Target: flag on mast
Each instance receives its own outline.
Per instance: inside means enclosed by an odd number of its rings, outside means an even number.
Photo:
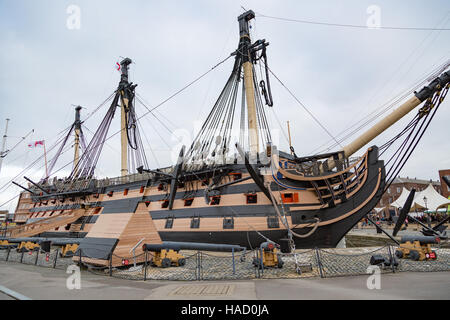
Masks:
[[[40,140],[42,141],[35,141],[28,144],[28,147],[33,148],[35,148],[41,145],[44,146],[44,140]]]
[[[41,146],[43,146],[44,150],[44,159],[45,163],[46,177],[48,177],[48,172],[47,157],[46,153],[45,140],[40,140],[38,141],[30,142],[28,145],[29,148],[35,148]]]

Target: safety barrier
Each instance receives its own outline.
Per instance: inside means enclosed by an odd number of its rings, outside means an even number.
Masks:
[[[11,247],[7,249],[0,250],[0,261],[4,261],[21,263],[26,264],[59,269],[66,270],[69,265],[73,264],[72,258],[67,258],[61,257],[60,249],[55,249],[48,253],[43,252],[39,250],[34,251],[22,252],[18,252],[15,248]]]
[[[435,249],[438,259],[423,261],[415,261],[408,259],[399,259],[395,257],[396,246],[385,246],[380,248],[319,249],[299,250],[294,254],[279,254],[283,263],[282,267],[264,267],[254,261],[262,258],[260,250],[227,253],[192,251],[180,251],[184,258],[183,266],[158,267],[151,263],[155,255],[151,252],[145,252],[137,256],[120,257],[115,255],[110,255],[110,262],[114,258],[123,261],[123,267],[113,267],[111,262],[108,266],[97,266],[87,265],[82,261],[87,257],[81,251],[81,261],[79,249],[74,257],[61,257],[60,249],[55,249],[48,253],[36,251],[24,252],[19,252],[14,248],[0,250],[0,261],[13,262],[65,270],[70,264],[79,264],[88,271],[94,274],[132,280],[176,280],[185,281],[208,280],[234,280],[243,279],[302,278],[351,276],[368,274],[372,256],[376,255],[384,257],[386,261],[394,261],[398,263],[384,264],[380,265],[382,273],[409,272],[425,272],[450,271],[450,249]]]

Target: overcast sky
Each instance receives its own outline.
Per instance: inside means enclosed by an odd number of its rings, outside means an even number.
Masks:
[[[233,52],[238,44],[238,29],[237,16],[243,12],[242,6],[258,13],[252,25],[252,40],[265,38],[270,44],[267,52],[269,67],[334,136],[399,94],[410,88],[432,70],[450,58],[449,31],[423,31],[351,28],[283,21],[264,17],[260,15],[340,24],[365,25],[373,18],[372,5],[378,6],[381,26],[450,28],[450,3],[445,1],[251,1],[16,1],[0,0],[0,33],[2,49],[0,53],[0,134],[4,133],[6,117],[10,119],[7,147],[11,148],[32,129],[36,131],[5,158],[0,176],[0,188],[43,153],[43,149],[27,149],[28,142],[44,139],[48,148],[56,141],[57,134],[73,123],[74,105],[83,105],[82,118],[99,106],[117,87],[120,76],[114,65],[124,57],[130,57],[135,63],[130,66],[130,80],[138,84],[137,91],[150,106],[155,106]],[[191,133],[207,115],[230,73],[233,63],[230,59],[200,81],[159,108],[156,116],[172,131],[184,130]],[[412,156],[402,171],[401,176],[438,180],[438,170],[450,168],[450,104],[447,98]],[[330,137],[272,77],[273,110],[267,110],[270,123],[274,131],[281,129],[274,117],[275,112],[285,131],[286,120],[290,120],[293,143],[298,156],[305,156],[317,152],[319,147],[329,143]],[[152,168],[170,165],[172,150],[178,151],[178,142],[160,122],[150,115],[141,120],[147,157]],[[112,137],[104,148],[97,174],[112,177],[120,175],[119,140]],[[381,145],[403,128],[415,116],[413,112],[371,143]],[[68,151],[56,166],[57,176],[69,174],[72,151]],[[94,132],[107,109],[106,105],[84,124]],[[17,194],[20,189],[12,186],[0,192],[0,205]],[[25,174],[37,180],[42,177],[44,164],[43,160]],[[74,21],[73,5],[80,10],[79,29]],[[120,129],[117,115],[112,123],[110,134]],[[279,147],[287,151],[287,141],[281,136]],[[16,200],[0,208],[14,210]],[[146,110],[138,105],[137,112],[142,115]],[[85,128],[88,141],[93,135]],[[22,175],[14,181],[23,182]]]

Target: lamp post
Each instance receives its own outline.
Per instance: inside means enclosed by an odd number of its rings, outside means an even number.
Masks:
[[[431,228],[431,215],[429,212],[426,217],[428,226]],[[424,211],[428,210],[427,205],[427,198],[425,195],[423,198],[425,205],[425,209]]]
[[[425,195],[423,198],[425,205],[425,210],[429,209],[427,207],[427,198]]]

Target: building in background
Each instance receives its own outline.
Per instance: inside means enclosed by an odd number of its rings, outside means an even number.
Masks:
[[[6,222],[9,222],[7,223],[12,224],[14,221],[14,217],[15,217],[14,213],[8,213],[7,216]]]
[[[379,202],[376,206],[380,208],[385,207],[389,205],[397,199],[400,195],[404,186],[407,190],[411,190],[413,187],[418,192],[423,190],[427,188],[430,183],[432,184],[436,191],[440,194],[444,196],[442,189],[441,181],[426,180],[406,177],[407,178],[396,177],[393,182],[390,186],[386,191]]]
[[[450,198],[450,188],[444,180],[443,178],[446,177],[449,182],[450,180],[450,169],[445,169],[447,170],[439,170],[440,183],[441,185],[442,195],[447,198]]]
[[[8,218],[9,212],[6,210],[0,210],[0,223],[6,222]]]

